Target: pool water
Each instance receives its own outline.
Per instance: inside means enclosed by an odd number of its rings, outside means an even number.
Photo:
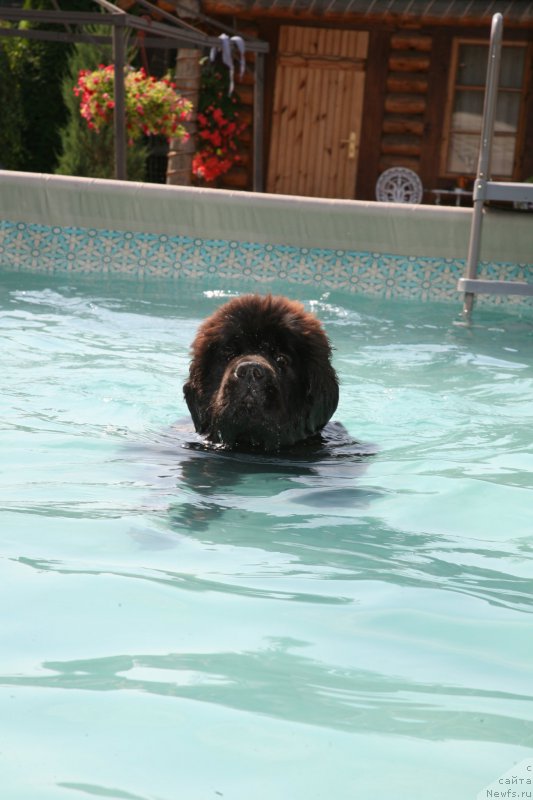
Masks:
[[[189,344],[201,319],[234,292],[215,285],[95,281],[8,274],[0,279],[0,440],[1,444],[0,581],[3,596],[0,635],[0,795],[7,800],[98,797],[132,800],[286,800],[377,798],[465,800],[533,753],[533,320],[479,308],[471,330],[453,325],[459,309],[449,305],[380,302],[308,288],[299,293],[328,329],[341,382],[341,398],[336,417],[359,442],[375,444],[377,455],[304,459],[218,454],[184,446],[190,439],[181,387],[187,373]]]

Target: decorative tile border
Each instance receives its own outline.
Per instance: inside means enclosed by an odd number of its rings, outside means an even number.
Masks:
[[[252,243],[122,231],[53,226],[4,220],[0,222],[0,269],[53,274],[106,274],[127,275],[139,278],[201,279],[211,276],[267,284],[277,280],[294,284],[316,284],[329,289],[341,289],[369,296],[458,302],[457,281],[464,273],[464,260],[392,255],[388,254]],[[532,267],[526,265],[483,263],[480,267],[480,277],[526,281]],[[527,298],[486,296],[479,299],[494,304],[524,302]]]

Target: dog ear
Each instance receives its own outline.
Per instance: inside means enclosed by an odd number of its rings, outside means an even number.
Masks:
[[[192,380],[188,380],[183,387],[184,396],[196,430],[199,433],[204,433],[206,429],[205,414],[205,410],[199,396],[199,394]]]
[[[306,416],[307,429],[311,434],[321,429],[330,419],[337,408],[339,397],[339,388],[337,376],[330,363],[322,365],[320,369],[311,372],[307,398],[308,408]]]

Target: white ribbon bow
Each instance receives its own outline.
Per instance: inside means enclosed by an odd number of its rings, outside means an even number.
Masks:
[[[222,34],[218,37],[221,41],[222,62],[228,67],[230,77],[228,94],[231,95],[234,90],[234,65],[232,53],[232,44],[236,46],[239,52],[239,61],[240,67],[239,78],[243,76],[245,69],[245,44],[243,38],[239,36],[234,36],[230,37],[226,34]],[[210,53],[210,61],[214,61],[217,53],[217,47],[212,47]]]

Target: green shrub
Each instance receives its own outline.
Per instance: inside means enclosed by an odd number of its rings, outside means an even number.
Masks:
[[[7,169],[19,170],[24,168],[24,157],[25,149],[22,135],[23,121],[22,107],[20,96],[20,86],[13,71],[9,54],[10,47],[16,40],[0,39],[0,105],[2,121],[0,127],[0,167]]]
[[[112,59],[111,48],[103,45],[79,43],[75,45],[70,56],[68,69],[62,83],[63,101],[68,111],[68,120],[60,131],[61,153],[56,170],[56,174],[101,178],[113,178],[115,173],[114,164],[114,136],[112,125],[99,132],[89,129],[86,122],[80,115],[80,101],[74,92],[80,70],[84,69],[95,70],[100,63],[107,63]],[[147,149],[141,142],[127,148],[127,172],[129,180],[143,180],[145,175],[145,164],[147,156]],[[94,28],[93,34],[101,34],[109,29]]]

